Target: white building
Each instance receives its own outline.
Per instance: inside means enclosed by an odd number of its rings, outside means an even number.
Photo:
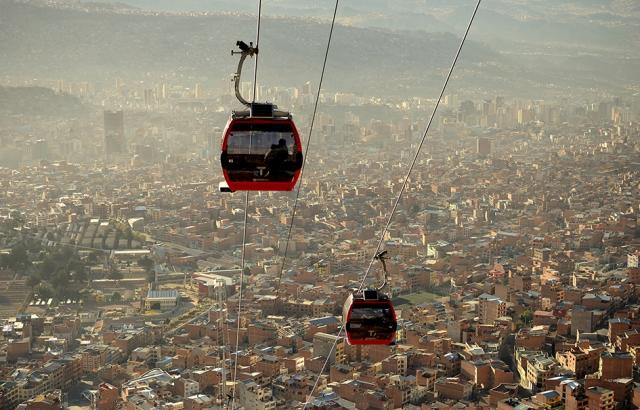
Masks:
[[[182,382],[184,385],[184,393],[183,397],[191,397],[189,396],[197,395],[199,391],[199,384],[197,381],[190,379],[183,379]]]
[[[628,254],[627,257],[627,266],[630,267],[637,268],[639,267],[640,251],[636,251],[636,252]]]
[[[169,290],[149,290],[145,299],[145,308],[149,310],[150,309],[168,310],[176,307],[178,303],[179,299],[179,294],[177,290],[173,289]]]

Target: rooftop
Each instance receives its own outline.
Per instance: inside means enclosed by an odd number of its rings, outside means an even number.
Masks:
[[[147,299],[163,299],[174,298],[178,299],[179,295],[178,291],[174,289],[169,289],[171,290],[149,290],[147,294]]]

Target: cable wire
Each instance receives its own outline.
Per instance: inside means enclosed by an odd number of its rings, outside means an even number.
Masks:
[[[359,286],[358,291],[362,289],[375,260],[375,257],[378,253],[384,241],[384,239],[408,182],[410,176],[419,156],[422,147],[425,141],[436,113],[461,52],[482,0],[478,0],[460,43],[442,88],[438,99],[432,112],[415,154],[393,206],[381,235],[375,251],[367,269]],[[342,323],[335,341],[321,369],[305,404],[303,410],[307,407],[317,386],[322,373],[326,367],[332,351],[335,349],[338,339],[344,330],[344,323]]]
[[[314,107],[304,151],[303,160],[297,189],[292,210],[292,214],[288,229],[285,245],[285,247],[280,268],[276,290],[276,298],[274,303],[277,304],[279,297],[279,293],[290,241],[293,226],[296,214],[298,202],[301,190],[306,161],[307,161],[310,143],[311,139],[321,91],[332,38],[339,2],[339,0],[336,0],[326,49],[318,87],[315,100]]]
[[[238,348],[239,350],[239,338],[241,317],[242,299],[244,279],[244,275],[246,255],[245,251],[246,247],[247,221],[248,211],[249,191],[245,191],[245,204],[244,223],[242,243],[241,263],[240,284],[238,304],[236,337],[233,382],[233,392],[231,409],[235,409],[236,393],[236,389],[235,385],[237,378]]]
[[[257,78],[258,68],[259,48],[260,32],[261,22],[261,18],[262,0],[259,0],[258,14],[257,18],[256,41],[255,47],[256,49],[255,57],[254,74],[252,101],[255,103],[257,95]]]
[[[238,355],[239,347],[239,338],[241,323],[242,299],[244,280],[244,276],[246,257],[246,245],[247,225],[248,215],[249,191],[245,191],[245,206],[242,243],[241,260],[240,286],[239,291],[237,319],[236,339],[235,350],[234,367],[233,376],[233,391],[231,409],[235,409],[237,390],[236,386],[237,376]],[[259,0],[258,8],[256,34],[256,44],[255,46],[258,51],[255,55],[255,57],[253,91],[252,99],[255,104],[256,100],[257,88],[258,62],[261,20],[262,0]]]

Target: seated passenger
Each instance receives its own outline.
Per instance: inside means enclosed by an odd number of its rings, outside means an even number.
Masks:
[[[287,180],[291,178],[291,175],[287,173],[287,164],[289,156],[289,151],[285,139],[280,139],[277,145],[273,143],[269,150],[265,155],[265,162],[268,172],[268,178],[271,180]]]

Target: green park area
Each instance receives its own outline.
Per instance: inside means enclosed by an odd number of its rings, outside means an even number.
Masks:
[[[423,291],[425,292],[420,292],[408,294],[400,295],[397,296],[392,299],[394,306],[398,306],[407,304],[412,305],[418,305],[435,301],[443,297],[442,296],[431,292]]]

